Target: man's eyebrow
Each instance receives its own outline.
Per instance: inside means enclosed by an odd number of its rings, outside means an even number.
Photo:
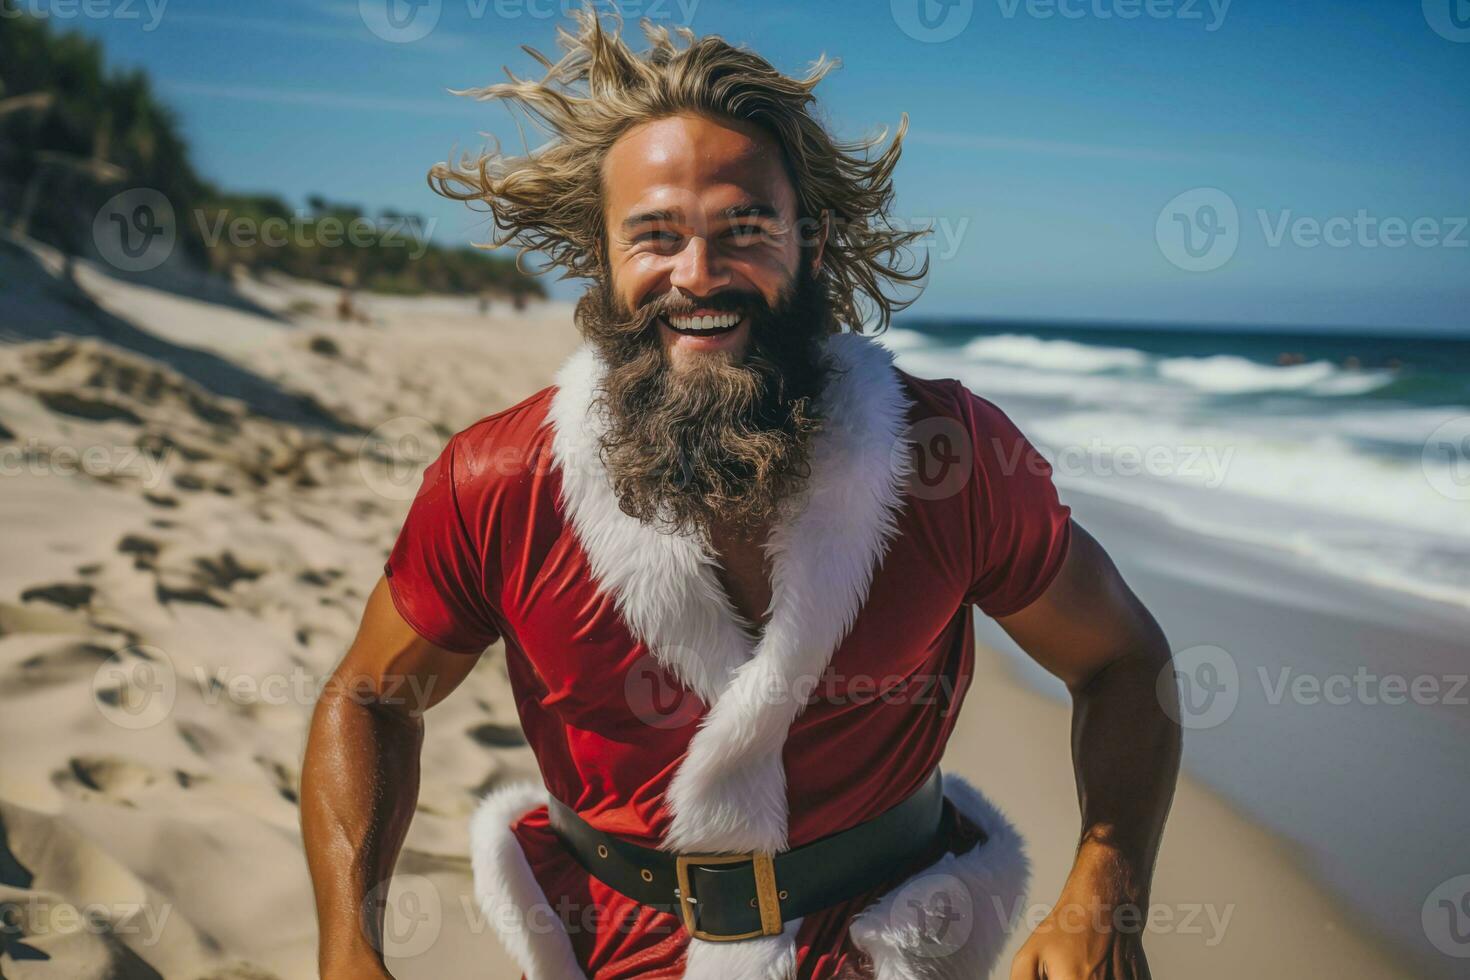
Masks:
[[[765,202],[752,202],[726,208],[720,214],[728,220],[743,219],[779,219],[779,213],[773,205]],[[621,226],[625,232],[642,225],[654,223],[671,223],[678,220],[676,212],[669,209],[656,209],[641,211],[629,216],[622,221]]]
[[[640,225],[651,223],[672,222],[676,219],[675,213],[668,209],[658,209],[635,213],[622,221],[622,228],[626,231]]]
[[[746,218],[760,218],[775,219],[779,218],[779,213],[774,206],[764,202],[753,202],[748,204],[738,205],[726,209],[721,213],[728,219]]]

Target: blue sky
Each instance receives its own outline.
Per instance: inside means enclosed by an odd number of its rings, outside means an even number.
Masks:
[[[899,220],[934,225],[929,284],[910,316],[972,315],[1167,322],[1392,327],[1470,332],[1470,6],[1463,0],[1352,2],[1345,0],[912,0],[801,3],[764,0],[623,0],[621,9],[749,45],[791,73],[825,51],[844,63],[819,89],[824,116],[842,137],[857,137],[910,116],[911,129],[896,179]],[[442,244],[485,239],[484,218],[434,196],[423,181],[427,167],[494,134],[515,148],[521,139],[507,110],[446,94],[536,67],[518,45],[553,50],[553,29],[570,0],[414,0],[281,0],[151,0],[93,0],[109,17],[65,16],[67,0],[24,0],[28,9],[53,10],[54,24],[102,37],[113,64],[145,66],[180,115],[202,171],[228,189],[272,191],[299,205],[309,195],[425,215]],[[433,29],[414,42],[385,41],[384,2],[397,3],[410,32]],[[581,288],[570,281],[548,284],[566,298]]]

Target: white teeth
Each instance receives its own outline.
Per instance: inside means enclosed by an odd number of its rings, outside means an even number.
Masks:
[[[741,315],[732,313],[715,316],[702,316],[698,317],[682,316],[671,316],[667,318],[670,325],[679,330],[703,332],[727,329],[739,323],[741,319]]]

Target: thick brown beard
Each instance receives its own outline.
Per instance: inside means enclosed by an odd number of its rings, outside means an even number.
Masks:
[[[757,293],[721,294],[701,303],[741,312],[751,317],[750,338],[745,356],[737,363],[722,355],[691,358],[675,372],[659,338],[657,318],[684,306],[665,295],[629,313],[616,304],[604,277],[577,304],[577,325],[609,367],[596,399],[608,423],[601,440],[601,455],[622,511],[661,530],[678,533],[697,530],[708,540],[713,527],[739,532],[766,528],[777,518],[784,503],[799,494],[810,474],[809,441],[822,423],[818,400],[830,369],[822,354],[822,339],[835,330],[825,291],[805,267],[773,309]]]

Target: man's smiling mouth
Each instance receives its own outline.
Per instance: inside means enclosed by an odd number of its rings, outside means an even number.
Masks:
[[[663,323],[676,333],[685,335],[708,336],[726,333],[738,327],[744,318],[739,313],[723,313],[718,315],[698,316],[670,315],[662,317]]]

